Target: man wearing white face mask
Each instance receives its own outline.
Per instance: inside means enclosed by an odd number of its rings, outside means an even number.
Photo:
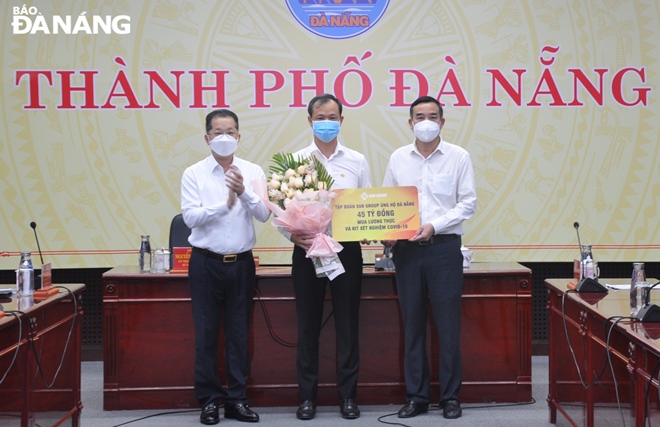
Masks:
[[[459,418],[462,414],[458,397],[462,379],[462,369],[460,349],[460,329],[463,274],[461,247],[462,223],[473,216],[476,209],[476,191],[474,175],[470,157],[467,151],[442,139],[440,133],[445,121],[442,107],[435,98],[424,96],[411,103],[409,125],[415,136],[415,142],[398,149],[392,154],[386,170],[383,186],[417,186],[421,225],[412,239],[383,242],[389,246],[394,245],[393,252],[400,308],[403,320],[405,337],[404,372],[406,383],[406,404],[398,413],[399,418],[408,418],[427,412],[431,397],[429,364],[427,356],[426,330],[428,320],[427,303],[429,299],[438,335],[440,353],[439,376],[441,391],[440,405],[445,419]]]
[[[296,300],[298,339],[296,365],[301,403],[296,413],[297,419],[308,420],[315,417],[319,366],[319,338],[321,329],[326,286],[330,287],[337,346],[337,382],[341,417],[354,420],[361,415],[356,400],[359,363],[359,343],[358,339],[359,313],[363,263],[360,242],[340,242],[343,248],[338,255],[346,271],[331,281],[326,278],[317,278],[312,261],[306,257],[306,251],[310,246],[315,235],[292,235],[283,230],[279,230],[295,244],[292,259],[292,278]],[[313,156],[321,162],[334,180],[333,189],[371,187],[369,166],[364,155],[346,147],[337,140],[343,118],[341,102],[332,94],[323,94],[313,98],[308,105],[308,122],[313,134],[312,144],[293,154],[295,158]]]
[[[260,166],[234,156],[240,138],[238,117],[230,110],[215,110],[207,115],[205,140],[211,149],[211,155],[186,169],[183,174],[181,186],[181,202],[184,221],[192,231],[188,241],[193,248],[189,266],[189,277],[195,332],[195,363],[194,386],[195,395],[202,408],[200,423],[208,425],[219,423],[219,399],[224,401],[224,417],[246,422],[257,422],[260,418],[247,405],[246,384],[249,372],[249,322],[255,285],[255,265],[252,250],[256,240],[253,218],[265,223],[271,213],[254,190],[252,182],[265,182],[265,175]],[[219,337],[221,321],[224,321],[224,351],[226,363],[226,389],[217,374]]]

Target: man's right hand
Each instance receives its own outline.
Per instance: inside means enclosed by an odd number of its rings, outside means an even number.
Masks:
[[[307,250],[309,249],[315,236],[316,235],[310,234],[306,234],[302,235],[298,234],[292,234],[291,236],[291,240],[295,245]]]

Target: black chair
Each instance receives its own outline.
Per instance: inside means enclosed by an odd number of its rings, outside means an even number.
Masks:
[[[170,266],[174,265],[173,264],[173,247],[191,247],[190,243],[188,242],[188,238],[191,233],[191,229],[187,226],[183,220],[182,214],[178,214],[174,216],[171,222],[169,240],[169,245],[171,256],[170,262]]]

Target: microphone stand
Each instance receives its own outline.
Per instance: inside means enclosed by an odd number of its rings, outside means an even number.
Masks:
[[[36,226],[37,228],[36,222],[32,221],[30,224],[30,226],[33,230],[38,249],[39,254],[41,263],[43,265],[44,263],[40,246],[37,233],[36,230]]]

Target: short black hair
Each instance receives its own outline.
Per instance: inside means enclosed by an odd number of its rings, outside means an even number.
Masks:
[[[438,100],[430,96],[423,96],[418,98],[411,104],[409,112],[411,120],[413,117],[413,108],[418,105],[424,103],[432,103],[436,104],[439,108],[440,119],[441,118],[443,118],[443,109]]]
[[[342,116],[342,108],[343,110],[342,103],[333,95],[328,93],[316,96],[309,102],[307,109],[309,117],[312,117],[314,107],[318,104],[318,108],[319,107],[330,101],[333,101],[337,103],[339,110],[339,115]]]
[[[238,117],[235,113],[230,110],[226,109],[217,109],[207,114],[206,119],[206,133],[209,133],[212,127],[212,120],[217,117],[231,117],[235,122],[236,130],[239,131],[239,122]]]

